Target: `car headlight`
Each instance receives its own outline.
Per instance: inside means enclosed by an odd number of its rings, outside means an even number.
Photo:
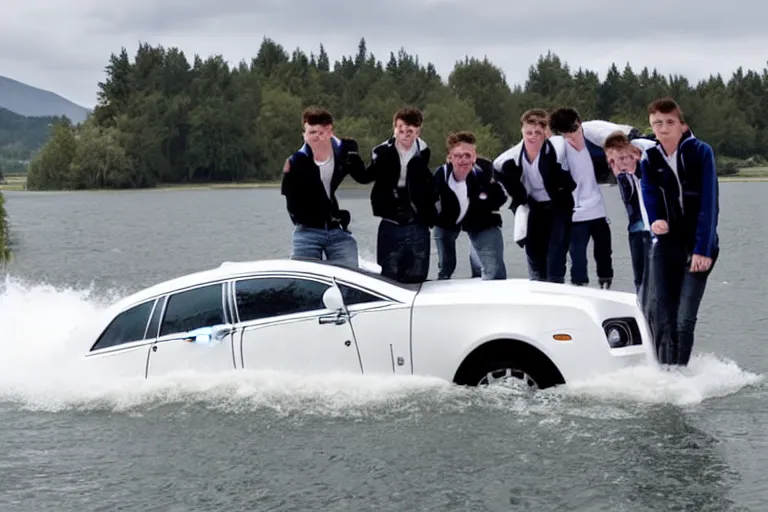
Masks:
[[[641,344],[642,342],[638,325],[635,319],[631,317],[623,318],[612,318],[603,322],[603,327],[606,337],[608,343],[611,348],[618,348]]]

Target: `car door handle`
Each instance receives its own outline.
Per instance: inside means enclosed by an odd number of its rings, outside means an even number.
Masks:
[[[345,314],[341,312],[336,313],[329,315],[325,315],[318,318],[319,324],[324,325],[332,324],[335,325],[342,325],[347,322],[347,318]]]

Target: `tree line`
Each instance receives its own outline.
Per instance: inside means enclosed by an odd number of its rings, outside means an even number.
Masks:
[[[760,73],[739,68],[727,81],[718,74],[693,84],[683,76],[666,76],[645,67],[637,73],[629,66],[611,65],[602,81],[594,70],[573,69],[552,52],[541,56],[530,67],[526,83],[509,86],[501,69],[487,59],[468,58],[458,61],[445,81],[432,65],[401,49],[383,63],[368,52],[363,38],[356,53],[332,64],[323,46],[308,55],[299,48],[290,53],[277,43],[265,37],[255,58],[231,68],[221,56],[187,58],[180,49],[140,44],[132,61],[125,49],[110,56],[105,80],[99,83],[98,104],[87,121],[74,127],[65,120],[54,123],[49,140],[30,163],[28,188],[32,189],[135,188],[167,183],[263,181],[279,179],[284,159],[301,145],[301,112],[307,105],[320,105],[332,110],[337,135],[357,138],[362,153],[368,155],[373,146],[392,135],[392,114],[403,105],[416,105],[424,111],[425,121],[422,137],[440,153],[448,132],[469,129],[477,135],[479,152],[490,159],[520,139],[519,116],[530,107],[574,106],[585,119],[602,119],[631,124],[648,133],[647,104],[660,96],[671,95],[680,103],[695,134],[713,145],[722,173],[735,172],[737,166],[758,165],[768,159],[768,67]]]
[[[63,118],[54,116],[46,117],[28,117],[20,115],[0,107],[0,181],[4,170],[9,173],[26,172],[28,163],[38,149],[42,147],[49,139],[51,128],[54,124],[63,120]]]

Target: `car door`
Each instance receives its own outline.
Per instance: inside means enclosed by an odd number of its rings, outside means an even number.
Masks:
[[[99,336],[87,355],[86,359],[98,360],[98,367],[112,376],[127,377],[145,377],[147,360],[150,349],[156,338],[159,316],[162,306],[162,300],[151,299],[130,307],[116,315],[106,328]]]
[[[233,334],[234,330],[225,311],[225,300],[224,283],[218,282],[202,285],[178,291],[169,295],[164,305],[157,338],[151,346],[147,363],[147,377],[186,371],[217,372],[235,369],[233,346]]]
[[[326,308],[323,302],[323,294],[330,288],[330,282],[319,277],[276,275],[242,278],[234,282],[234,293],[238,324],[240,361],[243,368],[250,370],[273,370],[294,372],[300,374],[314,374],[334,372],[362,374],[360,358],[351,328],[345,320],[336,321],[336,313]]]
[[[410,343],[411,325],[411,312],[410,303],[405,303],[391,299],[342,281],[337,281],[346,305],[350,322],[360,353],[365,374],[412,374]]]

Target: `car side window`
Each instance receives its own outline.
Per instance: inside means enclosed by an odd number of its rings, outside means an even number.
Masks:
[[[164,317],[160,329],[160,336],[176,333],[180,333],[203,327],[207,327],[224,323],[224,313],[222,301],[222,283],[212,284],[176,293],[169,296]]]
[[[318,281],[296,278],[255,278],[240,280],[235,283],[235,290],[236,304],[241,322],[249,321],[278,316],[325,309],[322,298],[329,285]]]
[[[155,300],[151,300],[132,307],[116,316],[97,340],[91,350],[96,350],[145,339],[145,332],[151,311]],[[155,336],[148,335],[149,339]]]
[[[339,286],[345,305],[349,306],[357,304],[381,301],[382,299],[369,293],[339,282]]]

